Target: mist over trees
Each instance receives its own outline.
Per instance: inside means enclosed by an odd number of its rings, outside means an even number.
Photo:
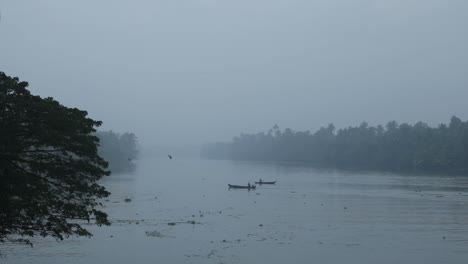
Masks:
[[[211,143],[204,146],[201,153],[203,157],[215,159],[223,159],[288,162],[304,162],[319,166],[347,169],[380,170],[391,171],[468,173],[468,121],[464,122],[453,115],[448,125],[442,123],[437,127],[431,127],[421,121],[413,125],[405,123],[399,124],[393,120],[385,126],[370,126],[365,122],[358,126],[336,130],[333,124],[323,127],[314,133],[307,131],[297,131],[287,128],[282,131],[276,125],[266,133],[248,134],[242,134],[227,143]]]
[[[124,133],[122,134],[111,131],[98,131],[96,134],[99,139],[99,145],[98,152],[101,157],[109,163],[109,168],[111,172],[116,173],[127,171],[134,169],[134,165],[132,161],[137,158],[138,153],[137,146],[137,137],[132,133]]]

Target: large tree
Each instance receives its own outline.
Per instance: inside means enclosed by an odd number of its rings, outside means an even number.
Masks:
[[[97,149],[99,140],[95,135],[95,128],[101,125],[101,121],[96,121],[87,117],[87,112],[74,108],[65,107],[52,98],[42,98],[30,93],[27,82],[20,82],[18,78],[13,78],[0,71],[0,241],[12,240],[29,243],[28,236],[50,236],[60,239],[71,235],[84,236],[92,235],[80,225],[83,221],[94,222],[99,225],[108,225],[107,215],[100,210],[99,199],[110,195],[103,186],[98,184],[98,180],[109,174],[106,163],[98,154]]]

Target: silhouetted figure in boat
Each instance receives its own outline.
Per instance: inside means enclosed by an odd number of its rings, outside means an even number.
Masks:
[[[170,155],[167,156],[171,159],[174,158]]]

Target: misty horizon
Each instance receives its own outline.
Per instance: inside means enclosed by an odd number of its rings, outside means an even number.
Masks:
[[[14,1],[0,3],[1,20],[0,67],[5,73],[29,82],[32,93],[45,97],[53,97],[65,105],[89,111],[91,117],[105,122],[101,129],[135,133],[142,145],[198,145],[206,142],[227,141],[242,133],[255,133],[267,130],[277,123],[281,128],[314,131],[332,122],[338,128],[358,125],[364,121],[372,125],[384,124],[392,120],[411,123],[421,121],[433,126],[446,122],[453,114],[464,120],[468,119],[468,106],[465,101],[468,96],[468,37],[466,33],[468,2],[458,1],[313,1],[151,1],[99,3],[88,1],[69,3],[54,1],[31,2],[27,5]]]

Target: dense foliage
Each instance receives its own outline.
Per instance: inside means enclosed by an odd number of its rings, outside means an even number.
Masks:
[[[96,133],[100,141],[100,145],[98,149],[99,155],[105,159],[109,163],[109,167],[112,173],[116,173],[124,171],[132,170],[134,166],[132,162],[136,158],[138,153],[137,148],[137,140],[136,136],[132,133],[125,133],[121,134],[110,131],[100,131]]]
[[[449,125],[442,124],[437,127],[430,127],[426,124],[421,122],[412,125],[404,123],[400,124],[394,121],[388,123],[385,127],[381,126],[371,127],[366,122],[357,127],[349,127],[335,131],[335,127],[331,124],[313,133],[296,131],[289,129],[282,131],[275,125],[268,133],[246,134],[236,137],[229,143],[217,143],[205,145],[202,151],[202,156],[209,158],[268,161],[283,161],[306,162],[321,166],[349,169],[382,170],[393,171],[420,171],[464,173],[468,173],[468,122],[464,122],[455,116],[450,119]]]
[[[90,236],[89,232],[80,225],[80,220],[92,221],[99,225],[108,224],[107,215],[99,209],[99,198],[107,197],[109,193],[97,181],[108,174],[107,164],[98,154],[97,147],[99,139],[94,135],[95,128],[102,124],[87,117],[87,112],[63,106],[52,98],[43,98],[33,95],[27,89],[28,83],[20,82],[18,78],[12,78],[0,71],[0,241],[12,240],[28,243],[27,237],[38,235],[43,236],[50,236],[60,239],[69,235]]]

